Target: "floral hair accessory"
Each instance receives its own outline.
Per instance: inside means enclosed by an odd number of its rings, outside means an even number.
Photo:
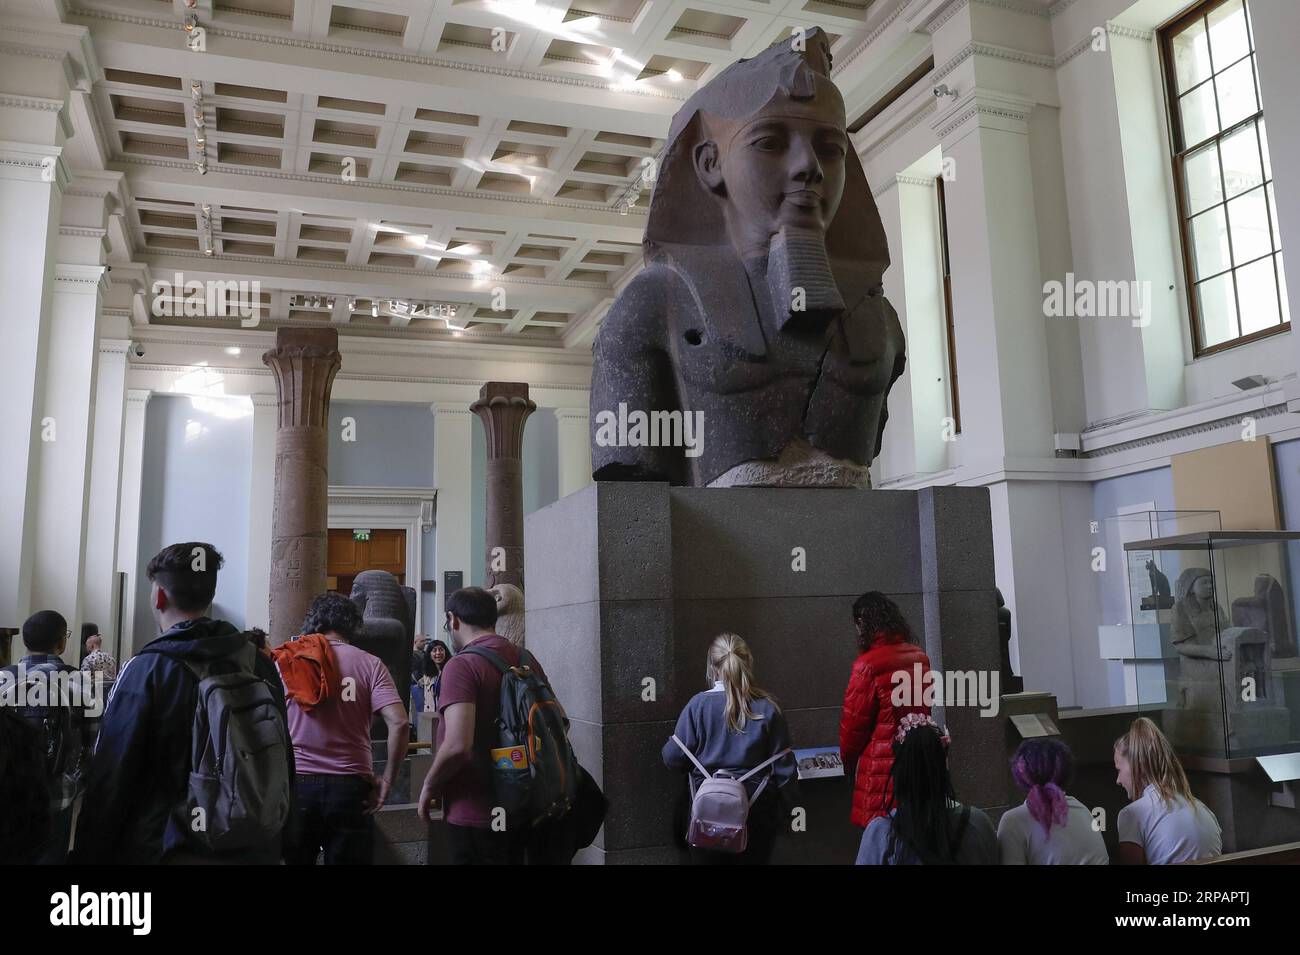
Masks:
[[[926,726],[935,728],[939,733],[943,744],[946,748],[950,743],[950,737],[945,727],[939,725],[927,714],[913,712],[904,715],[899,722],[895,737],[895,743],[901,745],[908,733],[919,727]]]

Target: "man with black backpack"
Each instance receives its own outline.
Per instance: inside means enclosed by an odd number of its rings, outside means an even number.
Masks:
[[[453,864],[567,863],[573,852],[572,840],[562,837],[578,794],[579,770],[567,737],[567,721],[538,660],[494,631],[498,613],[494,595],[479,587],[466,587],[447,596],[445,630],[457,651],[442,672],[435,757],[419,796],[419,815],[427,820],[434,798],[441,797]]]
[[[290,813],[293,755],[287,729],[284,689],[274,663],[230,623],[208,618],[223,557],[209,543],[191,542],[168,545],[147,564],[151,608],[161,633],[122,668],[103,717],[73,851],[73,862],[89,864],[150,864],[277,863],[281,858],[281,833]]]
[[[50,793],[50,829],[46,847],[37,861],[42,864],[62,864],[67,856],[75,800],[82,790],[84,765],[95,740],[95,702],[90,696],[90,683],[79,671],[61,659],[70,634],[65,618],[56,611],[38,611],[24,622],[21,633],[28,655],[0,673],[0,705],[10,708],[36,730]]]

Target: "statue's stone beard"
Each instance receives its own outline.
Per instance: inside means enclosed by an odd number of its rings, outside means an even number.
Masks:
[[[769,247],[767,266],[767,283],[781,329],[813,329],[822,327],[845,307],[833,274],[827,253],[824,233],[818,230],[784,226],[773,238]]]

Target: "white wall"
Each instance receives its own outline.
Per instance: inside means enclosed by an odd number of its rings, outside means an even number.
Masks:
[[[252,440],[252,410],[247,399],[154,395],[146,410],[141,503],[139,564],[135,577],[136,596],[134,633],[136,650],[157,635],[148,601],[149,585],[143,571],[150,559],[167,544],[188,541],[210,542],[225,557],[212,613],[242,628],[245,624],[247,537]]]
[[[1122,560],[1112,567],[1107,588],[1090,567],[1090,523],[1147,500],[1170,508],[1169,455],[1240,438],[1240,417],[1254,415],[1275,442],[1300,437],[1300,386],[1295,335],[1289,332],[1197,360],[1192,355],[1163,89],[1154,28],[1190,5],[1188,0],[1082,0],[1040,8],[1033,5],[937,0],[908,6],[899,20],[931,46],[936,66],[930,77],[853,137],[879,197],[896,274],[885,279],[923,366],[941,321],[920,275],[924,256],[906,254],[934,240],[933,226],[907,214],[894,181],[923,165],[937,148],[957,167],[947,197],[964,433],[939,474],[929,462],[918,421],[933,414],[915,382],[901,381],[890,396],[891,425],[903,421],[902,433],[887,433],[879,472],[886,487],[950,483],[988,486],[992,498],[997,580],[1013,612],[1013,656],[1031,689],[1052,690],[1063,705],[1100,706],[1122,701],[1125,676],[1098,654],[1097,626],[1128,599]],[[1300,75],[1293,45],[1300,5],[1252,0],[1262,90],[1273,157],[1289,156],[1300,139],[1300,120],[1291,105]],[[1154,303],[1145,328],[1124,319],[1047,318],[1042,312],[1042,283],[1068,274],[1084,280],[1150,282]],[[1274,158],[1282,239],[1300,234],[1300,189],[1288,164]],[[1059,459],[1043,442],[1044,421],[1053,432],[1082,434],[1083,455]],[[886,53],[868,46],[840,80],[870,76],[858,63]],[[1258,373],[1272,384],[1243,394],[1231,382]],[[1280,473],[1284,499],[1300,498],[1300,478]],[[955,101],[931,93],[939,82],[957,92]],[[1295,280],[1291,281],[1292,312],[1299,313]],[[876,42],[898,44],[892,29]]]

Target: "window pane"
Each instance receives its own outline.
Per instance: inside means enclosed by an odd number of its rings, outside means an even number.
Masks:
[[[1273,178],[1272,173],[1266,129],[1264,120],[1262,117],[1258,123],[1261,149],[1262,153],[1264,176],[1267,181]]]
[[[1264,189],[1257,189],[1230,201],[1227,205],[1229,222],[1231,226],[1232,249],[1234,264],[1243,264],[1273,252]]]
[[[1189,215],[1193,215],[1224,200],[1217,148],[1215,143],[1211,143],[1187,156],[1184,165]]]
[[[1208,43],[1203,20],[1198,18],[1191,26],[1172,38],[1171,44],[1172,48],[1177,90],[1181,93],[1207,79],[1211,74]]]
[[[1250,51],[1250,43],[1247,30],[1245,14],[1241,0],[1230,0],[1209,13],[1208,18],[1211,49],[1216,70],[1220,70],[1247,55]]]
[[[1279,283],[1281,308],[1282,310],[1282,319],[1285,323],[1290,321],[1289,299],[1288,300],[1286,277],[1284,269],[1283,255],[1280,253],[1275,256],[1277,265],[1277,272]]]
[[[1223,138],[1221,143],[1224,184],[1228,199],[1264,184],[1258,141],[1254,124],[1250,124],[1238,131]]]
[[[1197,287],[1199,297],[1203,347],[1210,347],[1237,337],[1236,311],[1231,272],[1204,282]]]
[[[1253,114],[1258,110],[1253,71],[1253,57],[1241,62],[1215,77],[1214,84],[1218,89],[1219,107],[1219,117],[1224,129]]]
[[[1239,269],[1236,273],[1238,295],[1240,307],[1241,333],[1245,335],[1279,324],[1279,315],[1273,257],[1271,256]]]
[[[1184,147],[1197,144],[1217,133],[1219,129],[1214,98],[1214,82],[1209,82],[1186,94],[1179,101],[1182,120],[1183,138]]]
[[[1214,275],[1229,268],[1230,258],[1224,209],[1221,205],[1191,220],[1195,261],[1195,272],[1197,278]]]

